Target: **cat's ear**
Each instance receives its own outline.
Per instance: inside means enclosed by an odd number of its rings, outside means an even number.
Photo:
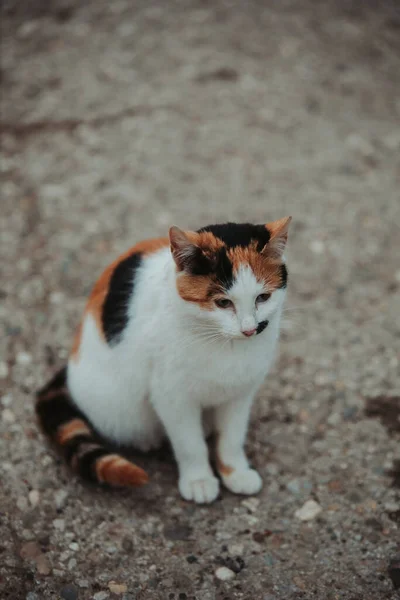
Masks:
[[[263,250],[264,253],[271,257],[278,259],[282,257],[287,242],[289,225],[293,217],[290,216],[265,224],[270,234],[270,239]]]
[[[203,252],[190,238],[192,238],[197,235],[193,232],[187,233],[175,226],[172,226],[169,231],[169,236],[172,255],[179,271],[183,271],[184,270],[193,274],[201,274],[200,272],[206,270],[209,262]]]

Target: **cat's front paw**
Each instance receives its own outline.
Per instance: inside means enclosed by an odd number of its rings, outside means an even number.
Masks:
[[[235,470],[230,474],[222,477],[224,485],[232,492],[238,494],[251,495],[256,494],[261,490],[263,483],[260,476],[256,470],[248,468],[249,469]]]
[[[209,503],[213,502],[217,497],[219,493],[219,482],[217,478],[211,475],[206,475],[202,478],[193,478],[186,476],[181,476],[179,482],[179,490],[182,497],[186,500],[193,501],[200,504]]]

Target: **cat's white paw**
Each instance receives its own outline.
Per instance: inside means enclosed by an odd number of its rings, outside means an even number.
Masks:
[[[217,478],[211,475],[206,475],[202,478],[191,478],[187,476],[182,476],[179,481],[179,490],[182,496],[186,500],[190,500],[200,504],[209,503],[213,502],[217,497],[219,493],[219,482]]]
[[[230,491],[237,494],[252,495],[257,493],[261,490],[263,483],[260,476],[256,470],[248,468],[249,469],[236,470],[229,475],[223,477],[223,483]]]

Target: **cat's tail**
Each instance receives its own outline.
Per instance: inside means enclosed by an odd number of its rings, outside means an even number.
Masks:
[[[63,367],[50,382],[37,393],[36,412],[43,431],[62,452],[68,464],[82,477],[93,482],[105,483],[115,486],[140,486],[148,482],[148,477],[145,471],[111,449],[96,435],[85,416],[75,405],[72,400],[67,387],[67,370]]]

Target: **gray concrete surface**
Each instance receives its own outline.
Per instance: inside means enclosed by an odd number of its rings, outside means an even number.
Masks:
[[[304,1],[93,1],[61,0],[20,3],[4,0],[2,20],[1,302],[0,543],[0,597],[5,599],[242,600],[393,600],[397,596],[387,568],[400,551],[399,299],[400,73],[400,13],[396,2]],[[187,504],[178,497],[175,466],[169,454],[136,459],[151,473],[151,484],[139,491],[105,491],[85,486],[71,476],[35,428],[32,392],[65,360],[87,291],[109,260],[142,237],[164,234],[170,223],[192,228],[227,219],[265,221],[288,214],[294,217],[289,246],[290,294],[280,356],[254,411],[248,449],[266,484],[259,498],[248,501],[224,492],[219,502],[206,508]],[[301,521],[295,513],[310,499],[317,501],[322,511],[310,521]],[[214,574],[221,565],[233,570],[233,578],[224,582]]]

